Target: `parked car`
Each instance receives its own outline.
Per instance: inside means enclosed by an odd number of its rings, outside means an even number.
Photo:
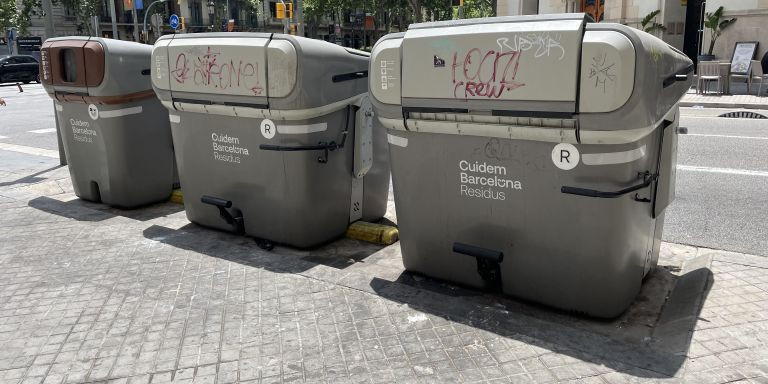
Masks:
[[[21,82],[28,83],[32,81],[40,82],[39,77],[39,64],[35,57],[23,55],[5,55],[0,57],[0,83],[11,82]]]

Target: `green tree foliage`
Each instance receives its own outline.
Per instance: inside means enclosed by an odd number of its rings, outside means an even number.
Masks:
[[[54,4],[58,3],[70,9],[74,15],[79,28],[84,31],[87,31],[88,35],[92,35],[95,31],[93,31],[90,21],[91,17],[99,15],[101,0],[54,0]],[[146,1],[145,7],[149,5],[149,1]]]
[[[53,6],[60,5],[66,7],[71,11],[74,16],[79,27],[90,35],[93,33],[90,18],[100,14],[101,0],[52,0]],[[31,24],[31,18],[34,16],[43,16],[42,4],[42,0],[21,0],[20,5],[17,10],[15,24],[19,31],[19,35],[26,35]],[[0,0],[0,2],[5,1],[9,0]],[[15,1],[10,0],[12,4]]]
[[[656,21],[656,17],[660,14],[661,10],[655,10],[647,15],[641,20],[641,24],[643,31],[652,34],[656,34],[657,32],[661,32],[666,31],[666,27]]]
[[[0,31],[4,33],[6,29],[10,27],[15,26],[15,21],[17,12],[15,0],[0,0]]]

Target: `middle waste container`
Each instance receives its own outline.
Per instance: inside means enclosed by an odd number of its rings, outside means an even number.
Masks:
[[[587,23],[583,13],[465,20],[411,25],[406,33],[387,35],[376,44],[372,53],[370,89],[377,118],[388,128],[393,182],[404,265],[407,269],[472,286],[499,289],[505,293],[558,307],[604,317],[616,316],[626,309],[641,287],[642,280],[658,258],[664,210],[674,196],[678,102],[690,85],[691,61],[679,51],[649,34],[619,24]]]
[[[376,220],[385,215],[389,185],[389,167],[385,132],[372,129],[373,113],[367,94],[368,54],[321,41],[286,35],[259,33],[209,33],[164,36],[156,42],[153,52],[152,79],[156,93],[168,109],[187,217],[193,222],[210,227],[243,233],[260,239],[304,248],[324,243],[344,234],[349,223],[359,219]]]

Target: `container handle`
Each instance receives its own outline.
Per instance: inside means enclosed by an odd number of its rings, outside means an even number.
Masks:
[[[694,71],[693,65],[690,65],[685,68],[680,70],[664,79],[663,82],[663,88],[666,88],[677,82],[687,81],[689,74]]]
[[[616,191],[602,191],[591,189],[567,186],[561,186],[561,193],[597,198],[616,198],[641,189],[649,187],[653,181],[654,181],[658,178],[658,174],[652,174],[648,171],[644,172],[638,173],[638,177],[643,177],[643,182],[639,184]],[[636,196],[636,201],[649,202],[639,198]]]
[[[328,156],[329,152],[338,149],[343,148],[343,141],[341,146],[334,141],[329,142],[321,142],[316,145],[285,146],[277,145],[261,144],[258,149],[269,151],[285,151],[289,152],[304,151],[312,151],[319,150],[324,152],[318,159],[318,163],[327,163]],[[343,136],[346,137],[346,132]]]
[[[366,69],[365,71],[361,71],[342,74],[335,75],[331,78],[333,83],[355,80],[368,77],[368,72]]]

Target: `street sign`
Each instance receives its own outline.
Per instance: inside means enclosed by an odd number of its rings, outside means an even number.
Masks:
[[[18,37],[16,41],[17,43],[17,47],[19,52],[24,52],[39,51],[42,44],[42,37]]]
[[[175,30],[178,29],[179,25],[179,19],[178,15],[174,14],[173,13],[170,17],[169,21],[171,28]]]
[[[157,13],[156,13],[151,16],[151,24],[153,32],[155,36],[160,36],[161,32],[162,32],[163,22],[163,18],[161,14]]]

